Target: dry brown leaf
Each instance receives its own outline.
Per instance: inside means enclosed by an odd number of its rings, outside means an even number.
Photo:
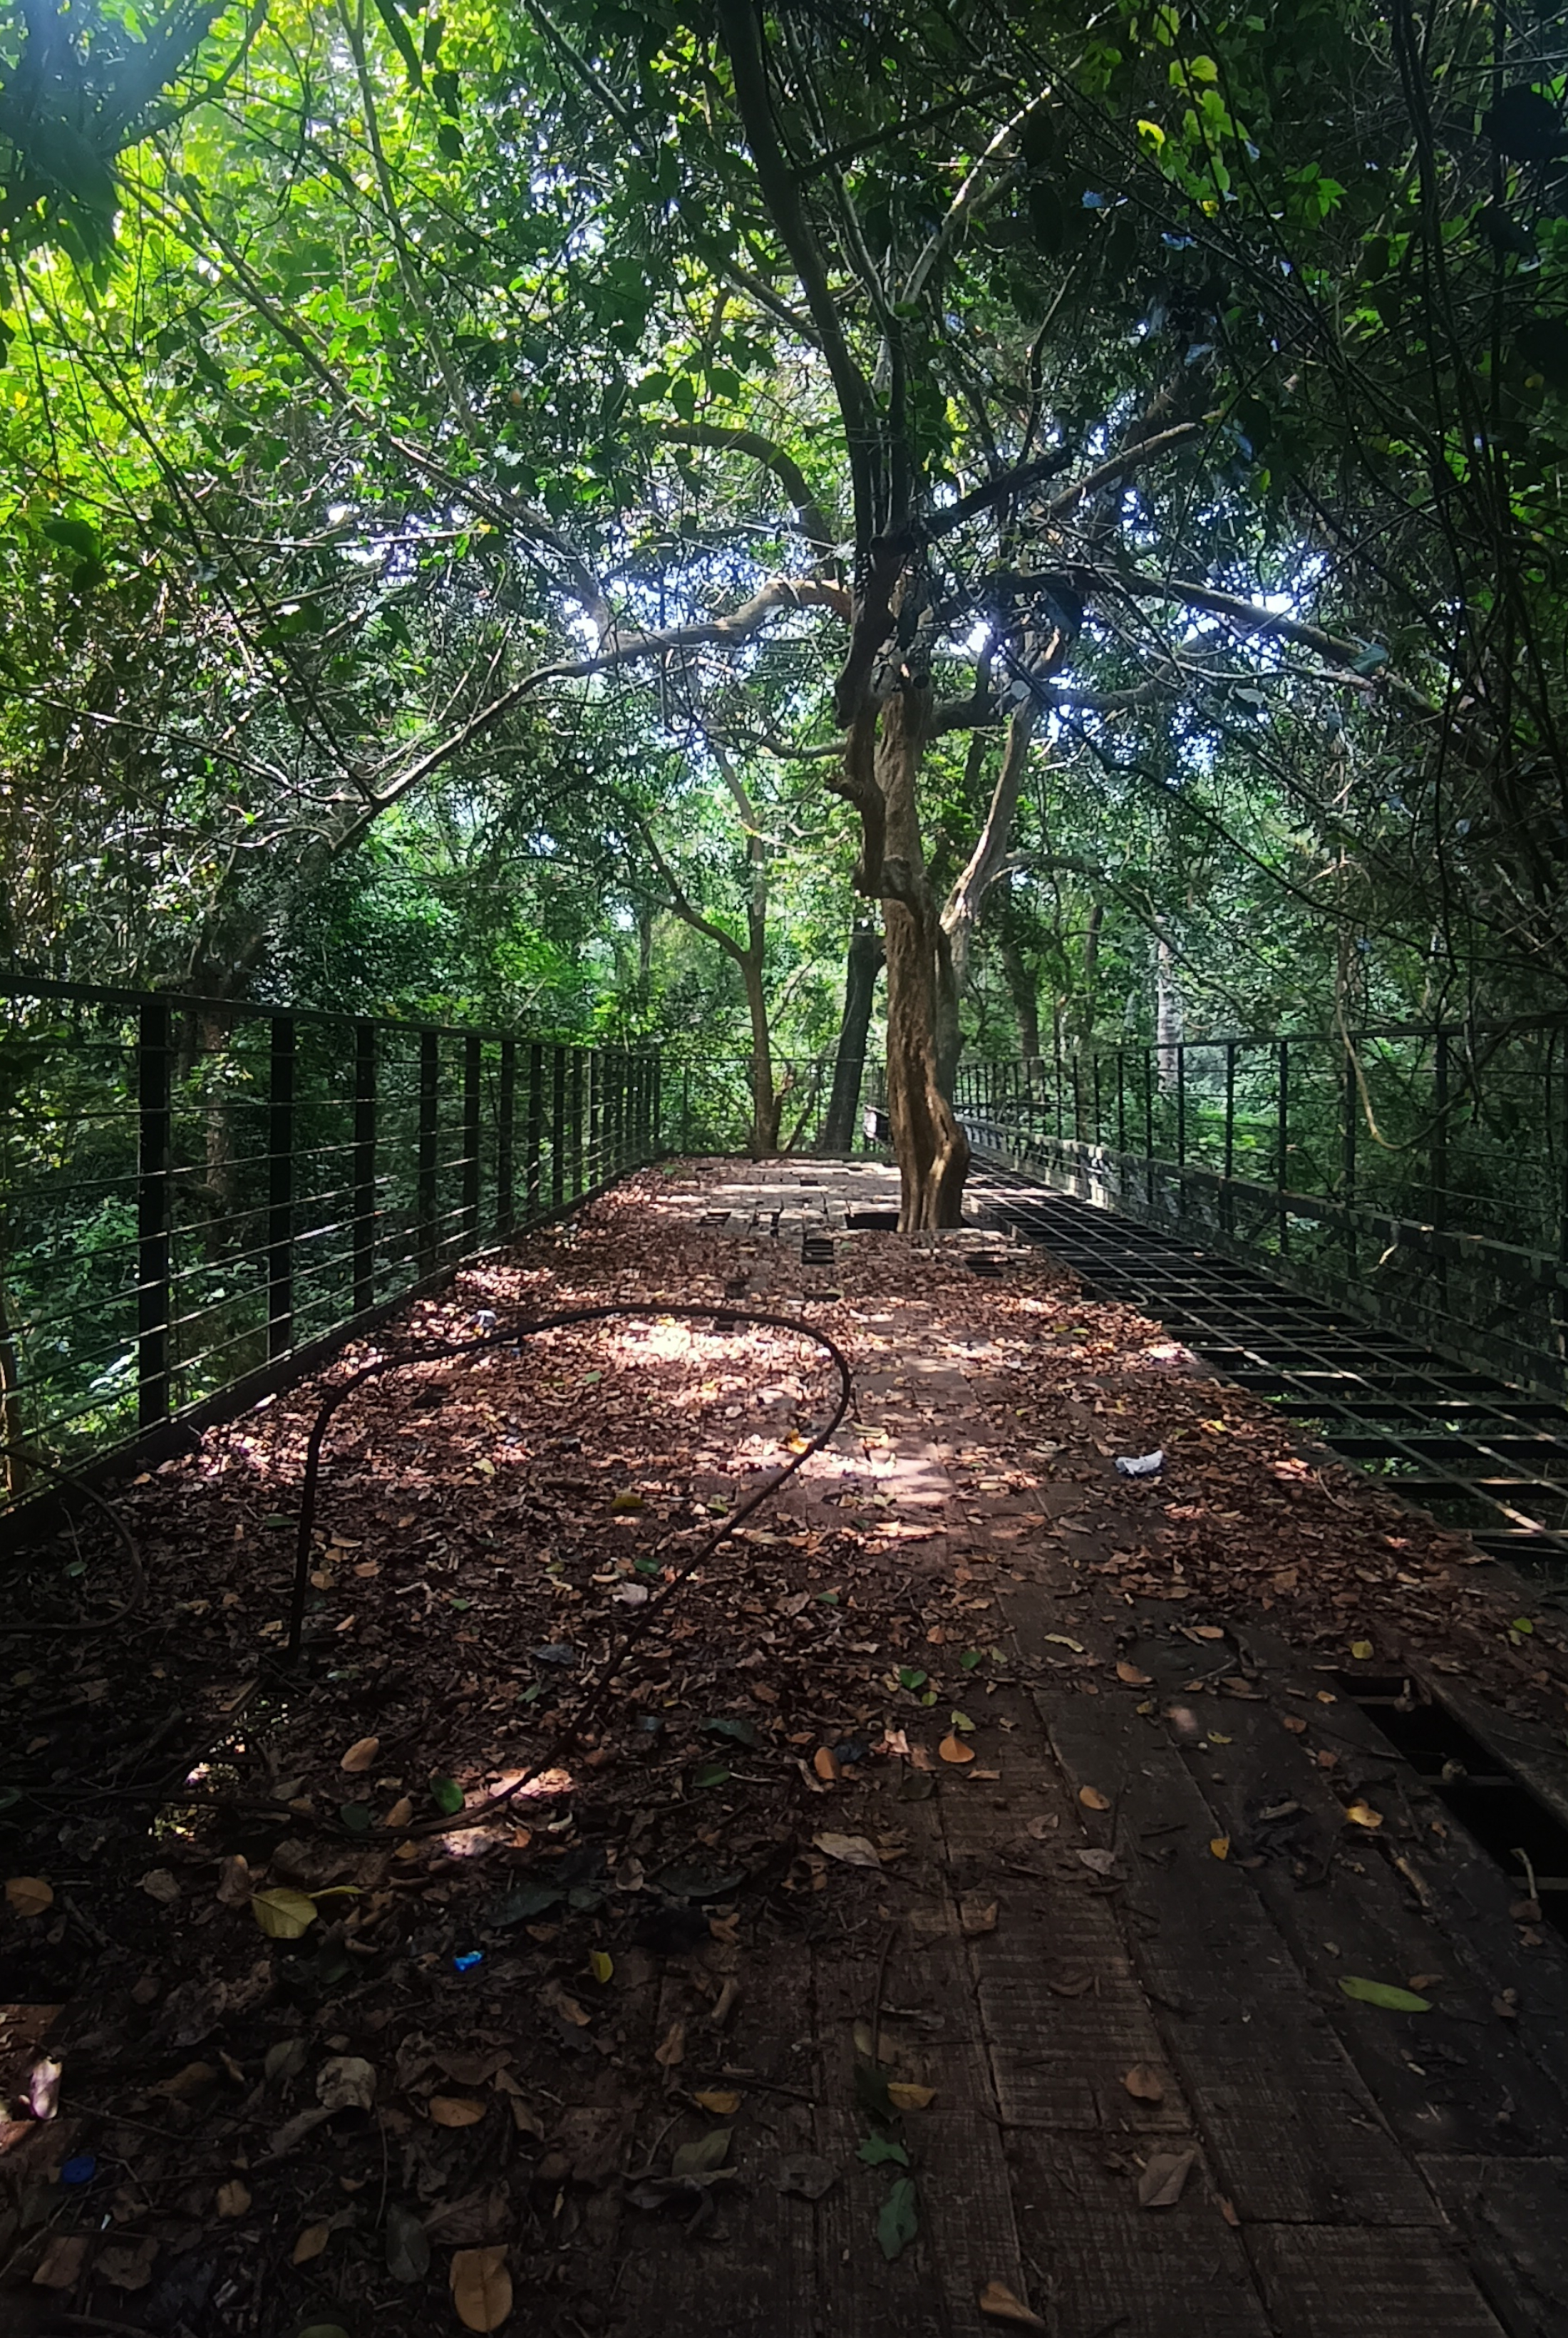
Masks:
[[[1225,1636],[1224,1628],[1213,1626],[1199,1626],[1191,1627],[1194,1636],[1208,1641],[1221,1641]]]
[[[13,1913],[21,1919],[29,1920],[42,1915],[54,1904],[54,1893],[52,1886],[40,1877],[18,1876],[7,1880],[5,1886],[5,1900]]]
[[[151,2280],[158,2249],[157,2240],[150,2235],[137,2241],[112,2243],[102,2251],[94,2263],[94,2274],[116,2288],[131,2292],[147,2286]]]
[[[363,1773],[370,1769],[380,1749],[380,1738],[371,1735],[355,1741],[342,1755],[339,1766],[344,1773]]]
[[[1304,1734],[1308,1725],[1305,1719],[1296,1715],[1281,1715],[1282,1726],[1290,1734],[1298,1735]]]
[[[398,1798],[387,1812],[382,1823],[388,1829],[400,1829],[407,1825],[413,1816],[414,1809],[412,1799],[407,1794]]]
[[[907,2082],[889,2081],[887,2088],[888,2097],[894,2107],[901,2111],[925,2109],[935,2100],[936,2088]]]
[[[558,1981],[551,1981],[540,1992],[540,2003],[546,2010],[553,2011],[574,2027],[587,2027],[591,2018],[581,2004],[564,1989]]]
[[[941,1758],[947,1763],[956,1764],[966,1764],[975,1760],[974,1750],[961,1740],[956,1734],[950,1733],[940,1743],[938,1750]]]
[[[217,2215],[222,2219],[236,2219],[247,2214],[250,2207],[252,2196],[243,2182],[236,2178],[222,2185],[217,2192],[215,2204]]]
[[[253,1884],[249,1863],[244,1855],[236,1853],[225,1858],[220,1862],[215,1897],[220,1904],[230,1907],[244,1906],[252,1895]]]
[[[673,2021],[661,2044],[655,2050],[654,2059],[660,2066],[668,2069],[677,2068],[684,2060],[686,2036],[686,2024],[682,2021]]]
[[[691,2098],[702,2108],[719,2116],[730,2116],[739,2109],[743,2097],[738,2092],[720,2089],[709,2089],[696,2092]]]
[[[74,2288],[81,2277],[92,2235],[58,2234],[52,2237],[33,2276],[34,2284],[49,2289],[66,2292]]]
[[[1383,1815],[1362,1800],[1357,1800],[1346,1807],[1345,1815],[1348,1822],[1367,1830],[1374,1830],[1382,1826],[1384,1822]]]
[[[428,2117],[433,2123],[445,2128],[458,2129],[476,2125],[485,2117],[485,2104],[474,2098],[442,2096],[432,2096],[426,2106]]]
[[[514,2289],[506,2264],[507,2249],[505,2244],[484,2247],[461,2249],[455,2253],[450,2270],[450,2286],[456,2310],[464,2328],[485,2333],[498,2329],[511,2313]]]
[[[963,1933],[968,1937],[977,1937],[994,1931],[996,1927],[999,1903],[982,1889],[965,1892],[960,1899],[960,1921]]]
[[[1163,2102],[1165,2091],[1163,2081],[1157,2071],[1148,2064],[1137,2064],[1126,2073],[1123,2082],[1126,2092],[1135,2099],[1152,2104]]]
[[[1152,1677],[1124,1659],[1117,1662],[1115,1670],[1118,1679],[1126,1685],[1142,1686],[1151,1685]]]
[[[299,2265],[318,2257],[325,2251],[331,2235],[332,2227],[330,2222],[324,2220],[304,2227],[296,2243],[291,2258],[292,2264]]]
[[[818,1778],[826,1783],[833,1783],[840,1778],[840,1766],[833,1751],[826,1746],[819,1746],[813,1757],[813,1768]]]
[[[1025,1832],[1034,1841],[1044,1841],[1059,1830],[1060,1821],[1057,1815],[1035,1817],[1028,1822]]]
[[[1046,2330],[1047,2324],[1034,2313],[1003,2283],[995,2280],[988,2283],[979,2295],[978,2304],[981,2313],[988,2317],[1038,2330]]]
[[[881,1855],[866,1836],[852,1836],[838,1832],[825,1832],[813,1836],[813,1845],[826,1855],[842,1863],[880,1870],[882,1864]]]
[[[1219,2196],[1219,2205],[1221,2215],[1226,2223],[1234,2228],[1239,2228],[1241,2222],[1240,2216],[1233,2203],[1226,2196]]]
[[[1080,1788],[1078,1795],[1079,1803],[1085,1808],[1097,1812],[1105,1812],[1112,1808],[1111,1800],[1099,1789],[1090,1784]]]
[[[1181,2150],[1161,2152],[1152,2155],[1137,2184],[1137,2199],[1141,2206],[1152,2209],[1174,2206],[1179,2200],[1197,2156],[1196,2146],[1189,2146]]]
[[[1075,1998],[1085,1994],[1094,1987],[1094,1974],[1086,1969],[1065,1968],[1054,1972],[1047,1970],[1044,1975],[1047,1987],[1056,1995]]]

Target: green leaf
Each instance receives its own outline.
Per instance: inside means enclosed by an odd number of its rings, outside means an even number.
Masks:
[[[899,1684],[906,1691],[916,1692],[926,1685],[929,1675],[925,1670],[914,1667],[900,1667],[898,1674]]]
[[[955,1708],[950,1715],[953,1728],[961,1734],[973,1734],[975,1725],[970,1717]]]
[[[877,2222],[877,2235],[885,2257],[890,2262],[896,2260],[918,2233],[917,2195],[915,2181],[905,2176],[892,2185]]]
[[[408,2284],[423,2279],[430,2264],[430,2246],[420,2219],[396,2201],[388,2205],[386,2228],[386,2260],[387,2273],[398,2283]]]
[[[733,2130],[728,2127],[711,2130],[698,2140],[678,2147],[671,2160],[671,2174],[678,2176],[713,2173],[722,2166],[727,2156]]]
[[[862,2142],[857,2153],[858,2159],[871,2166],[892,2163],[906,2168],[909,2165],[907,2151],[902,2145],[880,2136],[874,2136]]]
[[[693,1774],[692,1784],[698,1788],[712,1788],[724,1784],[730,1778],[731,1773],[727,1765],[720,1763],[710,1763],[701,1766]]]
[[[372,1813],[368,1804],[361,1803],[347,1803],[339,1806],[339,1818],[344,1828],[353,1835],[368,1835],[372,1824]]]
[[[96,561],[99,555],[98,538],[93,527],[81,520],[67,518],[49,520],[43,525],[42,533],[47,539],[73,552],[84,560]]]
[[[411,85],[416,88],[421,87],[423,80],[423,66],[419,53],[395,0],[375,0],[377,10],[397,48],[406,66]]]
[[[464,1791],[456,1780],[448,1776],[434,1775],[429,1780],[429,1792],[437,1810],[444,1815],[455,1815],[463,1810],[465,1803]]]
[[[864,2057],[857,2057],[854,2072],[854,2088],[857,2106],[869,2116],[884,2123],[892,2123],[897,2117],[887,2089],[888,2083],[886,2072],[876,2063]]]
[[[747,1717],[732,1718],[717,1717],[703,1722],[701,1726],[704,1732],[728,1738],[749,1747],[756,1747],[760,1744],[756,1725]]]
[[[1430,2000],[1400,1987],[1352,1976],[1340,1978],[1339,1986],[1343,1993],[1354,1999],[1392,2010],[1410,2012],[1424,2012],[1431,2009]]]
[[[1535,1628],[1532,1619],[1526,1616],[1518,1616],[1512,1621],[1510,1628],[1514,1633],[1528,1635],[1533,1634]]]
[[[972,1671],[978,1667],[981,1661],[980,1652],[972,1650],[965,1653],[960,1658],[960,1667],[967,1671]]]
[[[314,1901],[301,1892],[285,1887],[277,1887],[254,1894],[250,1903],[255,1920],[269,1939],[291,1940],[301,1938],[318,1916]]]

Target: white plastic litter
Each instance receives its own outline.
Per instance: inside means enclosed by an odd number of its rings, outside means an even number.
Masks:
[[[1162,1468],[1165,1456],[1162,1449],[1142,1456],[1135,1457],[1117,1456],[1113,1463],[1117,1473],[1126,1478],[1151,1478],[1158,1474]]]

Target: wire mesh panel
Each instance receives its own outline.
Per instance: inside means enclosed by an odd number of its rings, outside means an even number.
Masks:
[[[661,1149],[658,1068],[645,1053],[533,1043],[507,1034],[13,980],[0,986],[0,1390],[5,1485],[15,1496],[59,1459],[106,1450],[181,1415],[287,1377],[289,1363],[446,1272],[460,1259],[528,1226]]]

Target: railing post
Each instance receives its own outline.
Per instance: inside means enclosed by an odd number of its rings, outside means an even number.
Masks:
[[[293,1241],[294,1227],[296,1027],[291,1017],[275,1018],[271,1027],[269,1103],[268,1349],[270,1361],[286,1356],[294,1343]]]
[[[603,1052],[596,1048],[589,1050],[587,1062],[587,1183],[592,1189],[605,1182],[603,1136]]]
[[[496,1198],[495,1228],[497,1240],[505,1241],[512,1232],[515,1217],[515,1194],[514,1134],[516,1073],[516,1043],[512,1037],[505,1037],[500,1045],[496,1166]]]
[[[1278,1047],[1276,1174],[1278,1238],[1279,1252],[1285,1255],[1289,1247],[1288,1214],[1283,1199],[1288,1189],[1289,1090],[1289,1039],[1280,1038]]]
[[[163,1004],[145,1001],[140,1010],[137,1048],[138,1143],[138,1421],[143,1429],[167,1419],[171,1407],[171,1375],[172,1063],[170,1009]]]
[[[478,1244],[481,1158],[481,1040],[475,1033],[465,1037],[463,1106],[464,1124],[462,1190],[461,1243],[464,1250],[474,1250]]]
[[[376,1184],[377,1129],[377,1040],[376,1026],[367,1020],[356,1024],[355,1039],[353,1172],[354,1201],[353,1247],[353,1305],[356,1315],[368,1311],[375,1304]]]
[[[1143,1060],[1144,1116],[1145,1204],[1152,1212],[1154,1200],[1154,1153],[1153,1103],[1155,1070],[1155,1050],[1147,1045],[1142,1051]]]
[[[559,1208],[564,1203],[566,1166],[564,1137],[566,1112],[566,1050],[558,1044],[553,1050],[551,1133],[551,1196],[553,1208]]]
[[[662,1054],[655,1054],[651,1060],[652,1104],[652,1154],[653,1158],[662,1157]]]
[[[527,1121],[525,1141],[525,1209],[529,1222],[536,1221],[542,1211],[542,1163],[544,1105],[544,1051],[542,1044],[534,1043],[529,1047]]]
[[[1220,1202],[1221,1226],[1228,1234],[1234,1233],[1234,1195],[1231,1189],[1235,1161],[1235,1131],[1236,1042],[1231,1039],[1225,1044],[1225,1105],[1223,1175]]]
[[[1184,1170],[1186,1153],[1186,1043],[1179,1042],[1175,1046],[1177,1123],[1176,1131],[1176,1161],[1179,1171]],[[1184,1179],[1180,1188],[1184,1206]]]
[[[1125,1056],[1123,1048],[1118,1047],[1116,1051],[1118,1153],[1124,1154],[1126,1150]]]
[[[438,1138],[440,1061],[438,1034],[432,1028],[420,1031],[416,1176],[416,1259],[421,1280],[433,1274],[438,1261]]]
[[[1352,1215],[1356,1201],[1358,1104],[1357,1065],[1352,1046],[1347,1043],[1342,1094],[1341,1196],[1345,1215],[1343,1231],[1348,1269],[1353,1279],[1357,1272],[1357,1240]]]
[[[1101,1056],[1097,1047],[1092,1056],[1093,1087],[1093,1143],[1097,1149],[1101,1143],[1102,1097]]]
[[[690,1064],[683,1061],[681,1068],[681,1151],[683,1155],[690,1152]]]
[[[580,1196],[584,1189],[584,1113],[583,1050],[574,1046],[571,1050],[570,1071],[570,1091],[571,1102],[570,1172],[573,1198]]]

